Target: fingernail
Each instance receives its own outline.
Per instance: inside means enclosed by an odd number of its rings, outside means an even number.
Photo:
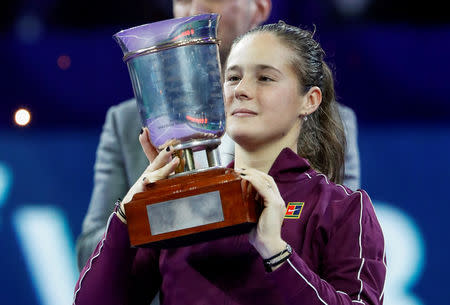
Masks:
[[[170,150],[170,146],[167,146],[166,149],[167,152],[171,151]]]
[[[150,183],[146,184],[146,187],[150,187],[156,184],[154,183],[156,182],[148,182]]]
[[[143,127],[142,129],[141,127],[140,134],[142,134],[144,130]]]

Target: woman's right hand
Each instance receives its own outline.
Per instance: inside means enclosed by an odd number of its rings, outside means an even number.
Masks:
[[[176,169],[180,161],[178,157],[172,158],[173,147],[169,146],[158,153],[157,149],[150,142],[148,129],[144,128],[139,137],[140,142],[144,152],[149,160],[150,164],[136,182],[130,189],[122,201],[121,206],[122,211],[124,211],[124,204],[130,202],[135,194],[141,192],[145,191],[147,185],[159,180],[164,179]]]

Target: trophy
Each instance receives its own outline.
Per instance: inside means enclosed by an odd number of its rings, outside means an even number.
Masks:
[[[260,207],[255,201],[253,196],[242,189],[240,176],[232,170],[221,166],[217,148],[225,131],[225,117],[217,34],[217,23],[220,17],[216,14],[206,14],[188,17],[171,19],[139,26],[118,32],[114,37],[119,44],[124,54],[123,60],[127,63],[142,123],[148,128],[153,145],[159,149],[172,145],[181,162],[176,171],[166,179],[155,182],[148,186],[146,191],[136,194],[125,207],[131,245],[142,247],[153,245],[165,247],[177,246],[247,231],[256,223],[260,212]],[[193,152],[205,152],[208,163],[208,168],[196,169]]]

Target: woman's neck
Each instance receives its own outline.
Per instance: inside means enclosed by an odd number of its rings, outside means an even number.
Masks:
[[[252,149],[250,150],[236,143],[235,146],[235,168],[253,168],[261,171],[267,174],[276,159],[280,153],[285,147],[289,148],[295,152],[297,152],[296,142],[294,143],[271,143],[267,145],[262,145],[256,149]]]

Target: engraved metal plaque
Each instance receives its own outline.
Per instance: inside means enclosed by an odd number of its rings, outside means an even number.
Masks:
[[[224,216],[219,191],[214,191],[197,195],[147,205],[147,210],[148,218],[152,235],[156,235],[199,226],[220,222],[224,220]]]

